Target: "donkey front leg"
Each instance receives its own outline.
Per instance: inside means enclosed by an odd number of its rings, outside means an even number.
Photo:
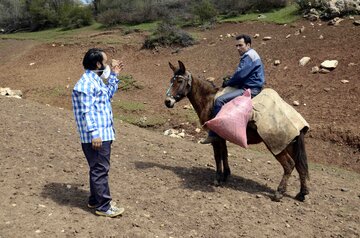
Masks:
[[[219,186],[222,178],[222,163],[221,151],[219,146],[218,143],[214,143],[212,144],[214,153],[214,157],[216,164],[216,174],[214,182],[214,185]]]
[[[228,162],[228,153],[227,149],[226,140],[223,140],[219,142],[221,150],[221,156],[223,164],[223,171],[224,169],[223,176],[223,182],[226,182],[228,178],[231,174],[230,168]]]

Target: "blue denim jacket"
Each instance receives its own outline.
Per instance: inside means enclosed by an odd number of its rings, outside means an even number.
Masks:
[[[233,87],[246,89],[248,88],[253,89],[257,89],[261,90],[265,82],[264,67],[260,57],[254,49],[250,49],[241,56],[240,62],[234,74],[230,79],[230,80],[226,82],[224,86],[229,86]]]

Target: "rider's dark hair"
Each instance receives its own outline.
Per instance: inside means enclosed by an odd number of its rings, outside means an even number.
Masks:
[[[250,44],[251,46],[251,37],[247,35],[243,34],[239,35],[236,37],[236,40],[244,39],[245,44]]]
[[[105,52],[101,49],[96,48],[92,48],[88,50],[83,59],[83,63],[84,69],[91,70],[96,70],[97,68],[97,62],[103,63],[103,54],[101,53]]]

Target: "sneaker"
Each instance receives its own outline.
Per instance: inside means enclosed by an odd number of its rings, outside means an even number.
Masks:
[[[116,217],[120,215],[124,212],[125,209],[120,207],[120,208],[114,206],[110,206],[110,208],[105,212],[96,210],[95,213],[96,214],[100,216],[111,217],[111,218]]]
[[[220,141],[220,138],[217,136],[208,136],[208,137],[200,141],[201,144],[209,144]]]
[[[98,205],[99,204],[92,205],[88,203],[87,206],[88,208],[93,209],[97,207]],[[112,206],[116,206],[116,202],[112,201],[110,201],[110,205]]]

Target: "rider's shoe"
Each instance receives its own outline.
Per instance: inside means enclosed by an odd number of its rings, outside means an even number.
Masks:
[[[216,136],[208,136],[208,137],[200,141],[201,144],[211,144],[217,142],[221,140],[220,137]]]

